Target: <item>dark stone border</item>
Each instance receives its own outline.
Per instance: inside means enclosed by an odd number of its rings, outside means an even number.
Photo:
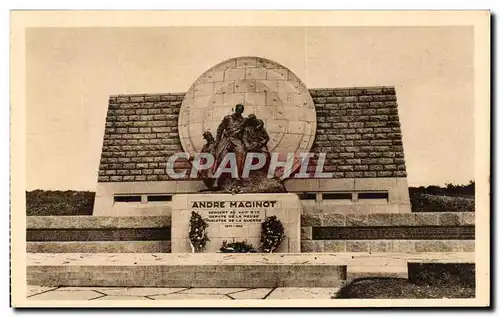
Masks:
[[[127,228],[119,229],[114,228],[102,229],[28,229],[26,233],[27,242],[46,241],[140,241],[163,240],[171,240],[171,227],[166,227],[164,228],[147,228],[131,229]]]
[[[475,226],[396,226],[392,227],[375,226],[371,227],[312,227],[312,240],[369,240],[386,239],[409,240],[475,240]]]

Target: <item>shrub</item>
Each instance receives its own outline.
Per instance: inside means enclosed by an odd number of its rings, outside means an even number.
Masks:
[[[57,191],[36,190],[26,192],[26,208],[27,216],[65,216],[88,215],[92,215],[95,195],[95,192],[77,191],[68,190],[66,191]]]
[[[443,211],[462,212],[466,211],[471,212],[475,212],[475,200],[473,199],[461,197],[455,197],[436,195],[420,193],[412,193],[410,196],[411,208],[413,212],[439,212]]]

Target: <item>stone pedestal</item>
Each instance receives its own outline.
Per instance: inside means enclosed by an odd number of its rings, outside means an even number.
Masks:
[[[261,235],[261,225],[266,217],[274,215],[281,221],[284,227],[285,238],[275,253],[291,253],[300,252],[300,217],[302,206],[297,195],[288,193],[284,194],[188,194],[174,195],[172,203],[172,214],[171,235],[172,253],[187,253],[191,252],[189,237],[189,225],[192,211],[198,213],[208,225],[206,231],[209,239],[203,252],[218,252],[224,240],[228,242],[240,242],[245,241],[252,245],[254,249],[259,250]]]

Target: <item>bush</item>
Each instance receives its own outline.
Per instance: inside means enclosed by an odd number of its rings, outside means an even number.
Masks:
[[[65,216],[88,215],[92,215],[95,196],[95,192],[81,191],[74,191],[70,190],[66,191],[55,191],[35,190],[26,192],[26,208],[27,216]]]
[[[415,187],[410,187],[409,189],[410,195],[418,193],[423,194],[427,194],[443,196],[461,197],[468,198],[475,198],[475,182],[471,180],[467,185],[461,185],[445,184],[445,186],[440,186],[432,185],[424,187],[425,186]]]
[[[225,240],[224,240],[221,247],[218,252],[223,253],[256,253],[256,252],[251,244],[249,244],[245,241],[241,242],[237,242],[229,243]]]

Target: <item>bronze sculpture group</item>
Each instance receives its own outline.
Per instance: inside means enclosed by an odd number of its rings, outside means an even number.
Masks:
[[[217,130],[215,139],[210,131],[204,132],[203,136],[206,142],[201,151],[203,153],[209,153],[213,155],[214,159],[214,163],[211,169],[199,171],[199,177],[202,179],[209,189],[227,189],[229,184],[233,187],[235,180],[240,186],[242,179],[242,173],[246,158],[246,153],[261,153],[265,155],[267,163],[269,160],[269,152],[267,146],[270,137],[264,127],[264,122],[251,113],[247,118],[243,117],[244,107],[242,104],[236,104],[234,113],[224,117]],[[220,175],[218,178],[214,178],[214,171],[223,163],[226,155],[230,153],[234,153],[236,158],[236,166],[238,178],[233,181],[229,175]]]

